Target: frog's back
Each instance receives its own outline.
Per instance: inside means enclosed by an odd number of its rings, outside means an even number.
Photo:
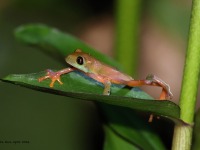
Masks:
[[[100,68],[98,72],[98,74],[106,78],[107,78],[112,82],[118,84],[122,84],[122,82],[127,81],[133,80],[133,78],[128,75],[125,74],[119,71],[118,70],[107,65],[102,65],[104,66]]]

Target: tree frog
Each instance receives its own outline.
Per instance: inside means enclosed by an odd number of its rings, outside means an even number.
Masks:
[[[55,81],[57,81],[61,84],[63,84],[60,79],[61,75],[69,73],[75,70],[81,71],[81,72],[99,82],[103,83],[104,86],[103,95],[110,95],[111,91],[110,92],[111,84],[121,84],[133,87],[145,85],[152,86],[158,86],[162,88],[162,91],[160,95],[159,100],[172,99],[173,95],[170,90],[170,86],[162,80],[156,76],[151,74],[146,77],[146,79],[142,80],[135,80],[131,77],[107,65],[101,62],[90,55],[86,53],[82,52],[82,50],[78,49],[75,52],[69,55],[65,58],[65,60],[71,67],[63,69],[59,71],[55,72],[47,68],[47,72],[46,76],[44,76],[38,79],[39,81],[40,82],[46,79],[50,78],[51,80],[50,87],[54,86]],[[152,122],[153,116],[151,113],[149,120],[149,122]]]
[[[151,74],[146,77],[146,79],[142,80],[135,80],[131,77],[107,65],[101,62],[90,55],[86,53],[82,52],[82,50],[78,49],[75,52],[69,55],[65,58],[65,60],[71,67],[63,69],[59,71],[55,72],[47,68],[47,72],[46,76],[44,76],[38,79],[39,81],[40,82],[46,79],[50,78],[51,80],[50,87],[54,86],[55,81],[57,81],[61,84],[63,84],[60,79],[61,75],[69,73],[75,70],[81,71],[81,72],[99,82],[103,83],[104,86],[103,95],[110,95],[111,91],[110,92],[111,84],[121,84],[133,87],[145,85],[152,86],[158,86],[162,88],[162,91],[160,95],[159,100],[171,99],[173,95],[172,94],[169,85],[162,80],[156,76]]]

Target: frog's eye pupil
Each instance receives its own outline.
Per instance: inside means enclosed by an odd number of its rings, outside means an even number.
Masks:
[[[83,58],[80,56],[78,56],[76,60],[76,61],[79,65],[83,65]]]

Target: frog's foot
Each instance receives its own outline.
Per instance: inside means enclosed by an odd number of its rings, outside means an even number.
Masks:
[[[146,77],[146,81],[149,82],[148,84],[162,87],[163,89],[161,94],[160,99],[172,99],[173,97],[173,95],[170,89],[170,86],[161,79],[156,76],[152,74],[150,74]]]
[[[60,79],[60,75],[62,75],[58,72],[53,72],[52,70],[48,69],[45,71],[47,72],[46,76],[41,77],[37,80],[40,82],[42,82],[44,80],[49,78],[50,80],[51,78],[51,82],[49,86],[52,87],[54,86],[55,81],[57,81],[61,84],[63,84]]]

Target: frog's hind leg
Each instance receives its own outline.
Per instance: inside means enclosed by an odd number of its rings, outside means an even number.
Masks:
[[[170,86],[165,82],[163,80],[152,74],[149,74],[146,78],[146,80],[150,80],[152,82],[151,85],[154,86],[158,86],[162,87],[162,91],[160,95],[159,100],[172,99],[173,97],[173,95],[170,89]]]
[[[171,93],[169,85],[159,78],[156,76],[151,74],[147,76],[145,80],[134,80],[128,81],[127,85],[130,86],[141,86],[145,85],[152,86],[158,86],[162,88],[162,90],[160,96],[158,100],[162,100],[171,99],[173,96],[172,91]],[[149,122],[152,122],[153,118],[153,114],[151,114],[149,118]]]
[[[126,85],[133,87],[138,86],[145,86],[143,85],[152,86],[157,86],[162,88],[162,91],[160,95],[159,100],[163,100],[170,99],[173,97],[172,91],[171,93],[169,85],[162,80],[156,76],[151,74],[152,75],[148,75],[145,80],[134,80],[128,81],[127,80]]]

